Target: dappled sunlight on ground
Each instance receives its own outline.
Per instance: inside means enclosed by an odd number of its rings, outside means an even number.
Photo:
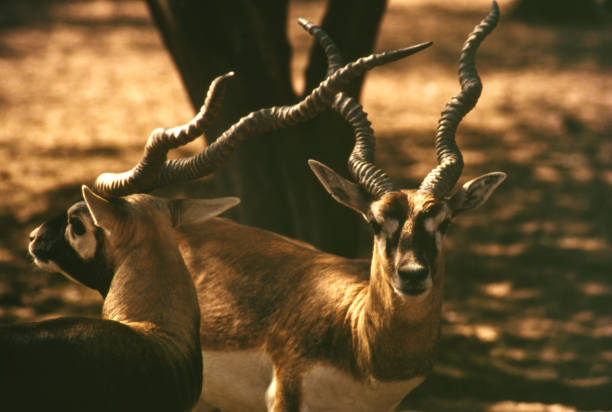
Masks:
[[[457,218],[447,237],[447,273],[443,333],[439,359],[433,374],[401,406],[402,410],[435,411],[536,411],[557,412],[612,409],[612,269],[612,75],[612,28],[534,26],[503,18],[498,28],[483,44],[476,61],[485,87],[480,102],[459,128],[457,139],[465,158],[463,182],[495,169],[507,172],[509,177],[481,210]],[[91,183],[100,172],[126,170],[138,159],[147,136],[156,127],[177,125],[189,120],[192,111],[177,74],[141,1],[53,1],[28,0],[9,6],[0,21],[0,193],[0,321],[24,321],[60,315],[97,315],[101,300],[94,292],[34,268],[27,255],[27,235],[35,226],[78,199],[80,184]],[[362,98],[378,138],[377,159],[398,185],[415,187],[436,162],[431,142],[439,114],[448,98],[457,93],[456,62],[464,37],[489,9],[490,0],[390,0],[377,45],[377,51],[432,40],[435,46],[407,59],[368,73]],[[292,2],[288,27],[294,49],[294,83],[298,91],[312,40],[294,21],[299,16],[319,21],[324,9],[320,1]],[[28,4],[38,10],[25,20]],[[199,141],[180,153],[197,151]],[[511,1],[501,1],[502,16]]]

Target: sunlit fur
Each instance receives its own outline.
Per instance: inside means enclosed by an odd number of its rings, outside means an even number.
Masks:
[[[49,348],[66,347],[67,358],[48,360],[52,362],[63,362],[66,367],[56,370],[57,383],[81,381],[84,387],[64,387],[61,393],[41,396],[41,402],[48,397],[52,402],[45,407],[55,410],[75,410],[68,401],[88,396],[92,404],[78,407],[98,411],[110,402],[113,410],[137,409],[178,411],[189,410],[199,398],[202,382],[199,331],[200,318],[196,292],[173,235],[174,208],[165,200],[145,195],[133,195],[126,198],[105,200],[84,189],[86,200],[71,207],[67,213],[40,226],[31,235],[30,252],[39,266],[46,270],[59,269],[79,281],[97,288],[105,296],[101,319],[69,320],[70,328],[65,330],[56,323],[40,323],[33,327],[49,329],[37,339],[50,339]],[[18,386],[17,391],[28,390],[37,403],[37,372],[33,370],[29,372],[31,386]],[[87,336],[96,337],[97,330],[106,331],[90,343]],[[100,380],[109,382],[102,387],[95,385]],[[79,370],[79,376],[72,376],[72,368]],[[130,329],[111,328],[119,324]],[[48,376],[53,371],[46,370],[42,376]],[[101,404],[96,399],[100,396],[104,398]],[[84,392],[76,395],[70,391]],[[118,363],[113,359],[125,359]]]
[[[424,377],[432,368],[439,330],[444,266],[441,252],[435,247],[435,233],[417,233],[429,239],[433,249],[424,251],[414,238],[416,230],[425,232],[423,220],[436,210],[444,211],[447,206],[419,193],[406,191],[387,196],[371,206],[378,218],[396,218],[399,235],[382,231],[376,235],[372,261],[352,260],[328,254],[268,232],[239,225],[223,219],[216,219],[202,224],[178,227],[177,236],[181,251],[196,283],[202,314],[201,338],[204,351],[240,354],[252,349],[266,354],[273,360],[275,381],[268,403],[275,405],[274,410],[292,410],[294,402],[306,407],[312,402],[321,403],[317,393],[301,392],[301,383],[317,365],[327,365],[350,381],[376,384],[388,411],[415,386],[415,378]],[[424,256],[431,267],[433,281],[430,288],[418,296],[406,296],[395,291],[396,266],[405,263],[405,255]],[[339,380],[335,392],[338,398],[327,400],[329,410],[335,410],[334,405],[342,405],[344,381]],[[240,396],[228,385],[225,403],[215,405],[232,411],[231,399]],[[230,374],[241,372],[220,369],[205,371],[205,380]],[[385,384],[401,387],[403,381],[406,389],[390,396]],[[253,410],[260,410],[264,394],[252,402]],[[271,379],[270,371],[264,370],[262,379]],[[388,240],[397,237],[395,245]],[[204,388],[203,398],[208,399]]]
[[[204,356],[215,367],[204,367],[204,387],[199,411],[211,411],[216,407],[226,411],[264,411],[267,403],[273,411],[319,410],[340,411],[352,402],[363,405],[363,410],[390,411],[430,372],[434,362],[440,329],[444,263],[441,239],[450,219],[463,205],[462,201],[438,201],[421,192],[405,190],[388,194],[370,204],[364,213],[375,231],[371,260],[348,259],[320,251],[310,245],[263,230],[242,225],[220,218],[176,226],[174,236],[197,289],[201,313],[200,339]],[[398,270],[423,266],[428,276],[413,285],[401,281]],[[333,399],[323,399],[316,383],[324,375],[328,393],[337,394]],[[479,190],[478,197],[483,203],[495,186],[489,185],[489,190]],[[82,283],[86,272],[70,274]],[[363,392],[363,398],[353,399],[358,392]],[[344,391],[349,383],[352,391]]]
[[[120,208],[120,221],[112,225],[111,234],[104,237],[106,254],[113,262],[115,270],[110,289],[104,301],[102,317],[134,325],[142,324],[146,329],[153,328],[174,346],[180,346],[179,352],[188,354],[193,342],[191,324],[199,319],[199,314],[195,292],[181,256],[175,245],[172,228],[172,216],[165,200],[145,195],[132,195],[120,201],[127,206]]]

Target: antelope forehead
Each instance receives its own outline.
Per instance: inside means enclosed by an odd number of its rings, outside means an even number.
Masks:
[[[388,214],[388,207],[385,205],[376,203],[372,205],[371,210],[372,215],[377,222],[382,226],[382,230],[386,233],[390,234],[394,233],[398,230],[400,225],[400,221],[399,217]]]

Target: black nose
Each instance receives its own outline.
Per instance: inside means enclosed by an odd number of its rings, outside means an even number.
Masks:
[[[404,268],[398,271],[399,278],[403,281],[411,285],[418,285],[424,282],[427,278],[429,271],[427,267],[421,266],[416,266],[408,268]]]

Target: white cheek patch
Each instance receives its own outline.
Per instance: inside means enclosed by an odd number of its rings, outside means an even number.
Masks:
[[[442,222],[447,216],[448,215],[447,210],[446,208],[443,208],[437,215],[429,218],[425,219],[424,223],[424,227],[426,231],[432,234],[434,234],[437,230],[439,226]]]
[[[386,234],[390,235],[394,233],[398,230],[399,226],[399,221],[396,219],[386,217],[381,213],[380,209],[380,205],[374,204],[371,209],[374,219],[378,222],[382,222],[382,229]]]
[[[378,247],[381,253],[383,253],[387,246],[387,242],[392,235],[399,229],[399,222],[394,219],[385,219],[383,226],[382,231],[386,236],[376,236],[376,242]]]
[[[70,225],[66,226],[65,237],[66,239],[78,255],[84,260],[88,260],[94,257],[97,249],[97,240],[94,234],[95,228],[91,222],[83,219],[81,221],[85,228],[85,233],[81,235],[74,235],[70,229]]]
[[[386,218],[384,222],[383,227],[383,231],[388,234],[390,235],[394,233],[395,233],[399,226],[399,222],[397,220]]]

